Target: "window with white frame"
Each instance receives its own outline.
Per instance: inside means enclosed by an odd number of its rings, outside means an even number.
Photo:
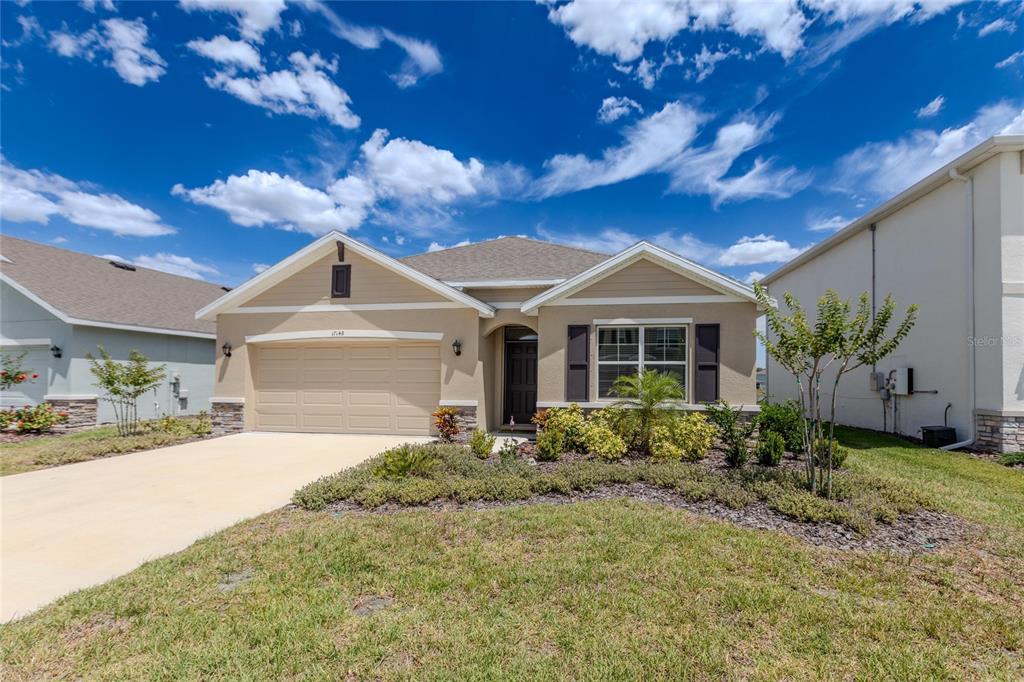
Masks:
[[[634,325],[630,326],[600,326],[597,330],[598,398],[612,397],[611,389],[616,379],[620,376],[636,374],[644,370],[654,370],[677,375],[686,397],[687,326],[683,325],[665,326]]]

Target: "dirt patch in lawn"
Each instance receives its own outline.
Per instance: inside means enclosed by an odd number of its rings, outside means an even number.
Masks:
[[[758,502],[737,510],[715,501],[694,502],[675,492],[644,483],[606,485],[595,490],[568,494],[545,494],[518,501],[480,501],[459,503],[448,500],[437,500],[421,506],[407,506],[387,504],[371,509],[346,501],[335,502],[325,509],[336,516],[351,514],[392,514],[417,509],[426,509],[431,511],[484,510],[538,504],[568,504],[586,501],[626,499],[669,506],[703,516],[730,522],[745,528],[778,531],[814,545],[849,551],[881,551],[904,555],[934,552],[966,540],[981,533],[978,527],[956,516],[924,509],[901,515],[894,523],[878,523],[868,535],[862,535],[844,525],[828,522],[804,523],[789,518]]]

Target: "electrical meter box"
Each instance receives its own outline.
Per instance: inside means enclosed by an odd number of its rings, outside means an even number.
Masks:
[[[906,367],[895,369],[895,380],[894,393],[897,395],[910,395],[914,393],[914,383],[913,368]]]
[[[869,390],[874,391],[879,391],[885,388],[885,377],[884,373],[875,371],[877,372],[871,372],[869,376]]]

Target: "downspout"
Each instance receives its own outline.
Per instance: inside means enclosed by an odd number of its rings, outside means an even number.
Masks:
[[[965,183],[967,189],[968,227],[967,252],[967,296],[968,312],[967,319],[968,331],[967,342],[969,355],[968,372],[970,408],[969,410],[970,438],[957,443],[941,447],[942,450],[953,450],[973,444],[976,438],[976,351],[974,343],[975,337],[975,260],[974,255],[975,233],[974,202],[974,188],[973,177],[963,175],[954,168],[949,169],[949,178]]]

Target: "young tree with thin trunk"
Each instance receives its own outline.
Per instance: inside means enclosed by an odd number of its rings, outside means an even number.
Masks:
[[[90,353],[85,354],[90,363],[90,369],[97,380],[96,385],[105,391],[103,399],[111,403],[115,416],[115,420],[119,435],[126,436],[138,431],[140,421],[138,415],[137,402],[140,397],[158,385],[166,376],[165,365],[150,367],[147,358],[135,350],[130,351],[128,362],[118,362],[112,359],[103,346],[98,346],[100,358],[96,358]]]
[[[895,312],[895,302],[891,295],[886,297],[880,310],[873,314],[868,292],[861,293],[856,313],[850,318],[851,305],[830,288],[817,302],[814,325],[809,322],[801,304],[789,291],[783,297],[790,314],[782,314],[773,304],[765,288],[755,283],[755,293],[766,318],[766,326],[776,340],[759,331],[754,332],[772,358],[796,378],[803,420],[802,432],[806,461],[807,483],[812,492],[832,497],[834,430],[837,414],[837,395],[840,382],[843,376],[865,365],[873,365],[893,353],[910,331],[916,321],[917,305],[909,306],[904,317],[891,336],[887,336],[887,330]],[[827,438],[822,412],[820,391],[822,376],[834,365],[835,371],[829,408]]]

